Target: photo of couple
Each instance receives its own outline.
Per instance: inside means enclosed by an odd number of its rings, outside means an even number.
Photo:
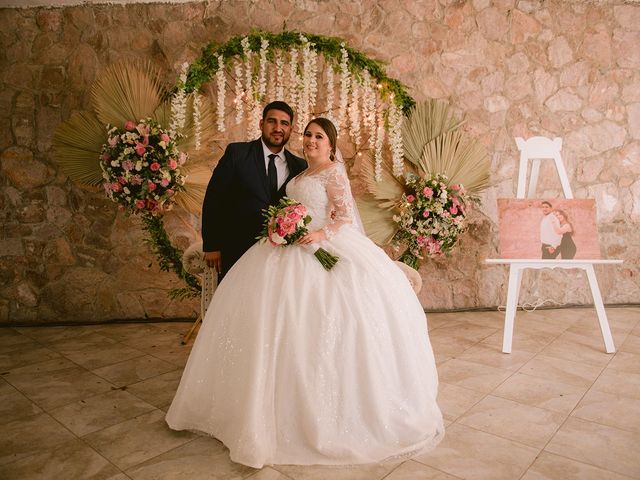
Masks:
[[[600,259],[600,251],[595,220],[595,203],[593,199],[511,199],[498,199],[500,234],[500,254],[502,258],[561,260],[584,259]]]

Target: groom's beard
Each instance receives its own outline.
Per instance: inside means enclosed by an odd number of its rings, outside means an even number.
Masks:
[[[272,133],[268,135],[262,134],[262,139],[266,146],[268,147],[281,148],[285,146],[288,141],[290,137],[290,133],[286,134],[287,133],[278,133],[276,134]]]

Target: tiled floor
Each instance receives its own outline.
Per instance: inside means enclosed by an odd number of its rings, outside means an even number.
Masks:
[[[618,353],[606,355],[593,309],[548,310],[518,313],[512,354],[501,354],[503,313],[495,312],[429,314],[429,328],[441,378],[439,401],[447,423],[446,437],[437,450],[400,463],[348,468],[277,466],[257,470],[232,463],[224,446],[214,439],[168,430],[163,416],[173,396],[190,349],[179,344],[190,324],[172,323],[0,329],[0,479],[147,479],[356,480],[472,479],[579,480],[640,478],[640,308],[608,308],[608,313]]]

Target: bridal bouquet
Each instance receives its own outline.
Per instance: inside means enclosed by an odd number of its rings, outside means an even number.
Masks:
[[[104,181],[103,186],[107,195],[114,201],[130,213],[158,213],[170,209],[173,205],[175,192],[183,189],[185,178],[180,169],[186,160],[186,154],[179,152],[174,139],[156,122],[148,118],[141,121],[137,124],[132,121],[127,121],[122,129],[114,127],[109,130],[107,143],[103,145],[100,165]]]
[[[280,200],[279,205],[271,206],[263,211],[265,220],[261,234],[258,239],[266,239],[274,246],[285,246],[293,244],[299,239],[308,233],[307,225],[311,220],[304,205],[291,199],[285,197]],[[337,262],[339,258],[331,254],[322,248],[318,248],[314,253],[314,255],[328,272]]]
[[[422,178],[411,173],[407,178],[406,185],[407,189],[401,200],[400,212],[392,218],[397,224],[399,229],[393,239],[396,244],[404,244],[407,248],[400,260],[409,265],[416,267],[424,256],[439,256],[449,253],[455,244],[460,233],[464,230],[467,208],[470,202],[476,202],[475,198],[468,195],[462,185],[448,185],[448,178],[444,175],[439,174]]]

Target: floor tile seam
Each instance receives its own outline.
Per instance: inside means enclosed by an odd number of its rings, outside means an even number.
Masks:
[[[97,434],[106,430],[123,424],[139,418],[144,415],[148,415],[156,410],[164,414],[164,412],[158,408],[150,404],[153,407],[147,411],[138,414],[115,424],[109,425],[94,431],[81,435],[82,436],[77,435],[78,438],[85,440],[88,436]]]
[[[558,453],[547,449],[548,443],[543,450],[544,452],[562,457],[569,460],[591,466],[607,472],[611,472],[618,475],[632,479],[634,478],[627,475],[627,474],[617,470],[612,470],[608,468],[603,467],[602,465],[598,465],[594,463],[588,462],[581,458],[572,457],[566,454]]]
[[[152,457],[150,457],[137,464],[130,466],[123,470],[121,469],[127,476],[130,471],[141,466],[142,464],[146,463],[180,448],[184,447],[189,444],[202,438],[206,438],[207,437],[197,436],[189,440],[160,453]],[[220,455],[227,454],[226,450],[212,456],[216,457]],[[255,471],[252,475],[256,473],[259,473]],[[215,438],[214,436],[209,438]]]
[[[608,367],[608,364],[604,366],[600,365],[596,365],[588,363],[581,361],[572,360],[560,357],[556,357],[551,355],[547,352],[542,350],[533,357],[526,362],[521,368],[525,366],[527,362],[528,363],[536,358],[540,357],[555,361],[559,360],[565,362],[570,362],[582,366],[587,365],[585,366],[596,368],[600,368],[601,372],[598,375],[606,368]],[[613,357],[611,357],[608,363],[610,363]]]
[[[524,448],[529,449],[537,450],[536,458],[543,450],[541,447],[535,446],[530,445],[522,442],[522,441],[512,439],[504,436],[500,434],[483,430],[476,427],[460,423],[454,422],[464,427],[472,429],[482,433],[494,436],[507,441],[515,443]]]
[[[390,472],[379,480],[384,480],[391,476],[395,471],[399,469],[405,464],[412,461],[421,465],[437,471],[438,472],[451,477],[457,480],[465,480],[462,478],[457,476],[430,465],[421,462],[417,459],[413,458],[409,458],[397,466]]]
[[[569,413],[562,412],[555,410],[545,407],[536,405],[526,404],[512,398],[507,397],[491,391],[490,395],[506,400],[514,402],[524,406],[536,408],[542,410],[564,416],[565,417],[571,414]],[[573,385],[565,384],[564,385],[572,386]],[[574,410],[572,408],[571,412]]]
[[[110,460],[110,459],[103,455],[83,438],[84,437],[77,436],[78,440],[80,440],[85,446],[89,448],[108,463],[109,464],[116,468],[118,472],[120,472],[129,478],[130,478],[124,471],[124,470],[119,467]]]
[[[103,368],[116,366],[133,360],[139,359],[142,357],[149,356],[151,355],[146,353],[142,352],[141,351],[141,355],[134,357],[128,358],[124,360],[120,360],[115,363],[104,365],[99,367],[91,368],[93,369],[88,369],[90,372],[95,374],[99,376],[101,376],[95,372],[95,371]]]
[[[570,417],[583,421],[595,424],[603,427],[612,428],[618,430],[622,432],[629,433],[635,435],[640,435],[640,429],[637,430],[633,430],[615,425],[608,424],[602,422],[584,418],[573,414],[575,410],[570,414]]]
[[[29,458],[34,457],[39,454],[43,451],[41,448],[18,458],[10,461],[0,465],[0,471],[4,467]],[[54,451],[58,450],[71,443],[79,439],[76,437],[60,444],[56,444],[54,447],[43,450],[46,451]]]

